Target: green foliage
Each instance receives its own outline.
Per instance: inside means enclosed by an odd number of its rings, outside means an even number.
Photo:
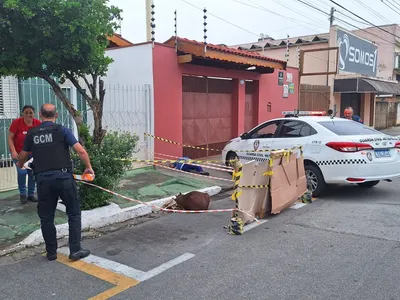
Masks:
[[[79,135],[86,140],[85,147],[91,160],[92,166],[96,176],[93,183],[107,189],[113,190],[118,184],[126,171],[131,164],[130,160],[123,160],[130,158],[137,143],[138,137],[129,133],[123,133],[111,132],[107,133],[101,145],[97,145],[93,143],[93,137],[89,135],[89,130],[87,126],[83,125],[79,129]],[[82,209],[91,209],[102,206],[107,205],[109,200],[114,196],[110,194],[90,186],[79,184],[79,193],[82,203],[81,205]],[[84,165],[76,155],[74,155],[75,169],[75,174],[82,174],[85,169]]]
[[[108,44],[107,36],[111,36],[119,27],[121,19],[121,10],[113,6],[108,6],[108,0],[1,0],[0,4],[0,44],[2,48],[0,55],[0,76],[13,75],[25,78],[33,77],[54,76],[61,78],[72,76],[76,78],[85,74],[95,74],[99,76],[104,76],[110,63],[112,62],[111,58],[105,56],[105,50]]]

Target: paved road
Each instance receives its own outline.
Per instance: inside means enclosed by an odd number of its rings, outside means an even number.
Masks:
[[[229,236],[223,226],[228,224],[230,214],[184,215],[167,215],[93,239],[85,240],[84,245],[91,249],[94,255],[89,262],[73,265],[66,262],[62,256],[57,262],[48,262],[40,255],[12,263],[6,258],[0,259],[0,294],[2,299],[89,299],[106,299],[113,294],[112,299],[276,299],[298,300],[321,299],[374,299],[399,299],[400,289],[398,278],[400,271],[400,203],[398,195],[400,180],[390,183],[384,182],[369,190],[364,190],[357,187],[336,187],[326,196],[298,209],[289,209],[239,236]],[[233,206],[230,199],[219,197],[212,202],[212,208],[225,208]],[[100,268],[95,266],[117,270],[129,277],[124,277]]]

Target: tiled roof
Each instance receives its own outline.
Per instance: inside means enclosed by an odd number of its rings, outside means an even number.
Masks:
[[[287,38],[277,40],[269,38],[265,38],[264,41],[258,41],[253,43],[249,43],[231,46],[232,47],[236,49],[240,48],[241,49],[258,49],[258,47],[263,47],[263,46],[267,48],[272,47],[282,47],[286,46],[287,40]],[[323,33],[323,34],[303,36],[293,37],[289,38],[289,45],[292,45],[297,44],[295,45],[307,44],[318,41],[327,41],[329,38],[329,33]]]
[[[237,55],[241,56],[254,58],[266,61],[278,62],[279,63],[285,63],[284,61],[264,56],[256,52],[252,52],[244,50],[241,50],[230,47],[211,44],[207,44],[207,48],[210,49],[218,51]],[[200,45],[204,46],[204,43],[193,40],[178,37],[178,41],[195,44],[196,45]],[[172,38],[168,40],[169,42]]]

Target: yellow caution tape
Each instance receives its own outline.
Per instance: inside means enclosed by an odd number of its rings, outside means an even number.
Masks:
[[[291,155],[290,151],[285,151],[283,155],[285,157],[286,157],[287,162],[291,161],[290,160],[290,153]]]
[[[233,175],[234,185],[234,191],[231,198],[232,198],[232,200],[236,201],[236,208],[238,208],[238,198],[242,193],[241,189],[240,191],[239,188],[239,182],[241,177],[243,173],[242,172],[243,168],[241,164],[234,173]]]
[[[203,147],[188,145],[177,142],[160,137],[148,133],[144,133],[145,136],[148,136],[159,140],[168,143],[188,148],[196,149],[200,150],[217,151],[222,152],[222,150],[220,149],[216,149]],[[292,150],[299,149],[299,147],[298,146],[288,149],[268,149],[248,150],[233,150],[233,149],[230,151],[239,152],[270,152],[286,150]]]
[[[268,171],[264,173],[263,172],[263,176],[272,176],[273,175],[273,171]]]
[[[270,186],[268,185],[249,185],[245,186],[238,186],[241,188],[251,188],[258,189],[267,188]]]
[[[242,219],[237,216],[236,217],[231,219],[231,225],[228,226],[229,230],[229,232],[228,233],[232,235],[242,235],[244,231],[244,223]]]
[[[233,194],[232,195],[231,199],[235,201],[239,199],[238,198],[242,195],[242,190],[237,190],[239,189],[235,190]]]

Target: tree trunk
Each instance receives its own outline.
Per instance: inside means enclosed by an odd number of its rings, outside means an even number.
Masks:
[[[83,124],[83,119],[82,115],[78,114],[78,112],[74,106],[72,105],[70,101],[66,96],[57,82],[49,76],[45,75],[40,75],[39,77],[43,78],[45,81],[49,83],[58,99],[62,102],[64,106],[72,117],[79,131],[79,129]],[[84,146],[86,141],[82,139],[82,137],[78,134],[79,143]]]
[[[100,145],[104,138],[106,134],[106,130],[103,129],[102,126],[103,108],[105,92],[104,85],[104,81],[100,79],[99,80],[99,85],[98,83],[99,91],[99,98],[98,100],[94,102],[94,106],[92,108],[94,120],[93,141],[95,145]],[[96,83],[94,83],[93,86],[94,90],[96,87]],[[95,93],[93,94],[96,94],[96,90]]]
[[[93,110],[94,124],[93,135],[93,140],[94,144],[99,145],[100,145],[103,140],[106,133],[106,129],[105,131],[102,127],[102,119],[103,113],[98,104],[98,103],[95,104],[96,108],[94,109]]]
[[[57,82],[49,76],[45,75],[43,75],[39,76],[49,83],[57,97],[64,105],[67,110],[74,120],[75,122],[78,127],[82,125],[83,123],[83,119],[76,109],[71,103],[70,101],[63,92],[61,88]]]

